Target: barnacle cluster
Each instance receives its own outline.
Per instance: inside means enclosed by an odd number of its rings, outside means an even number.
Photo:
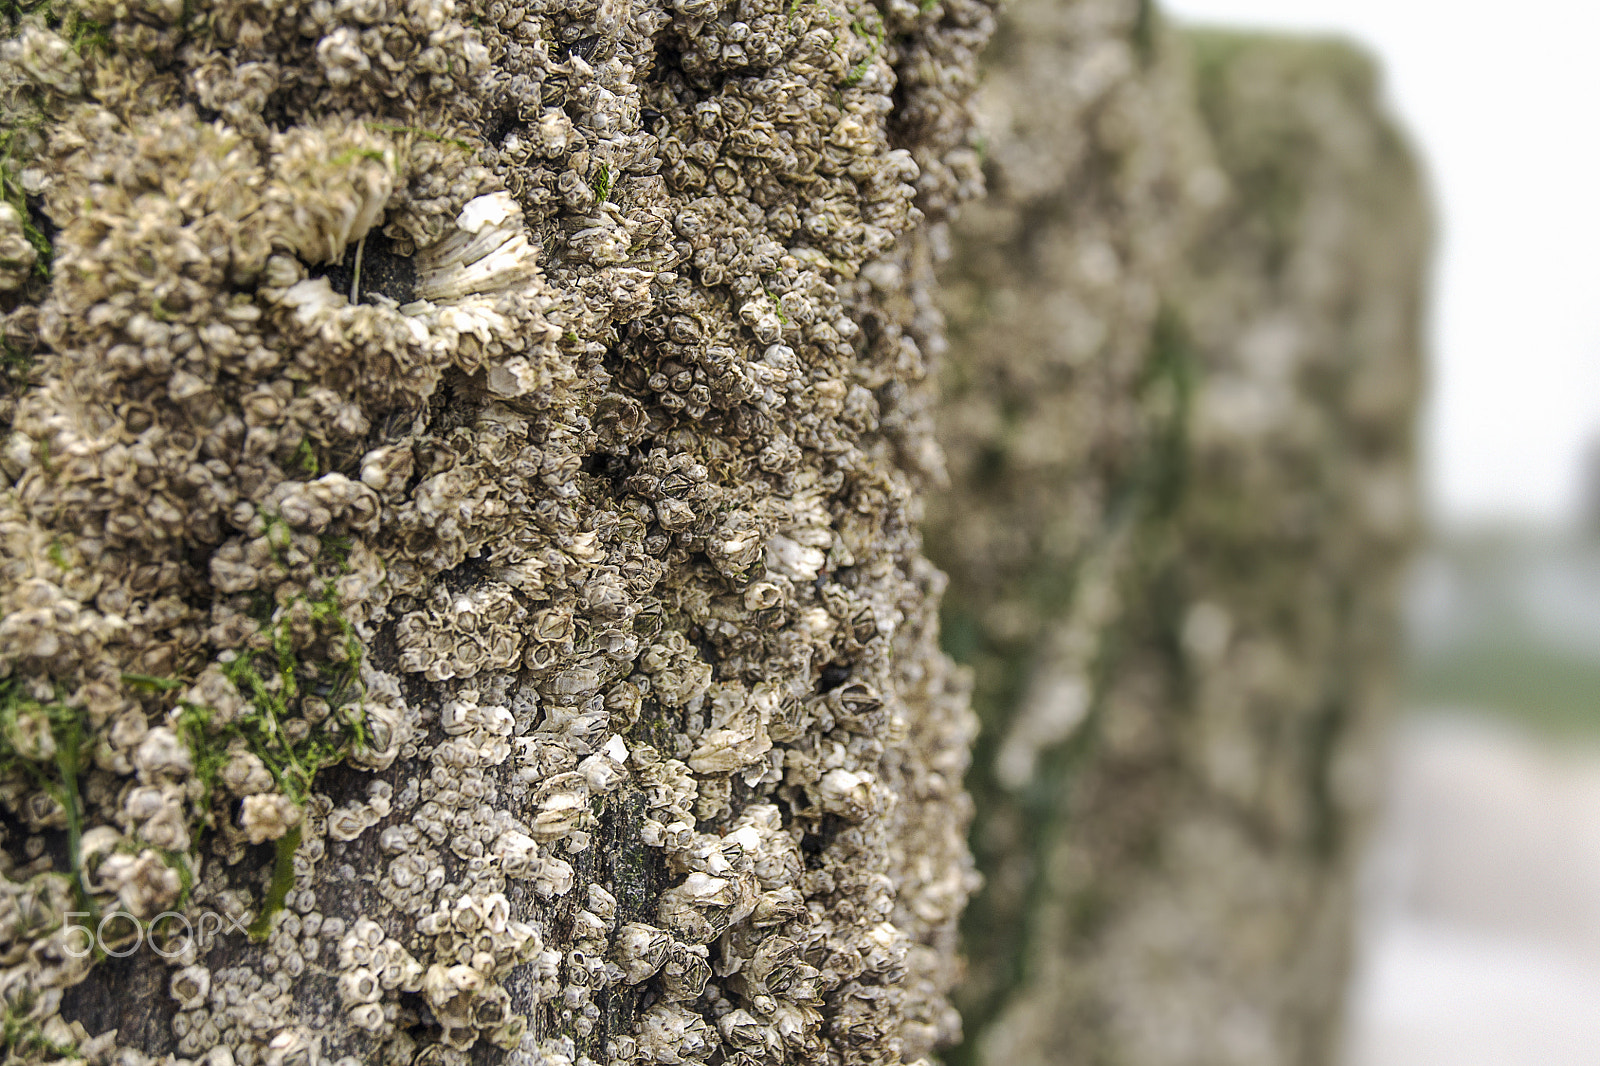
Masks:
[[[1372,780],[1364,771],[1386,709],[1400,571],[1415,521],[1410,449],[1427,216],[1410,156],[1379,108],[1371,64],[1344,44],[1174,32],[1135,0],[1018,1],[992,57],[983,105],[990,196],[957,224],[943,291],[950,320],[949,400],[939,415],[955,490],[930,509],[929,553],[952,575],[946,628],[976,668],[975,706],[986,725],[970,781],[980,800],[975,844],[988,880],[967,918],[981,948],[961,997],[973,1063],[1113,1062],[1153,1066],[1329,1062],[1344,984],[1353,871]]]
[[[15,1058],[288,1066],[314,1062],[463,1063],[487,1050],[519,1063],[901,1062],[955,1038],[953,920],[971,886],[960,780],[971,730],[961,678],[936,651],[937,574],[919,553],[917,491],[938,465],[925,412],[925,358],[940,342],[927,291],[928,232],[979,184],[965,106],[992,11],[982,0],[683,0],[622,4],[605,0],[36,0],[7,8],[0,74],[7,207],[0,210],[0,329],[9,368],[0,402],[0,895],[6,1051]],[[67,911],[157,922],[112,982]]]

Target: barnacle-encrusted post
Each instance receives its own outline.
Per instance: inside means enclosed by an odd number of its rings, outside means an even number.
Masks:
[[[992,15],[986,0],[127,0],[22,0],[0,6],[0,993],[6,1060],[229,1065],[911,1061],[955,1039],[953,921],[971,886],[961,781],[971,729],[963,682],[937,650],[938,577],[919,550],[919,490],[940,468],[929,434],[924,359],[942,340],[928,289],[929,234],[980,182],[965,107]]]
[[[1381,112],[1371,64],[1344,44],[1204,35],[1178,39],[1137,0],[1020,0],[1008,9],[984,99],[990,198],[963,214],[945,279],[952,345],[942,426],[955,488],[931,510],[930,554],[951,573],[946,629],[951,647],[976,665],[975,704],[985,725],[971,779],[980,812],[973,840],[988,881],[969,912],[972,976],[962,996],[970,1038],[957,1060],[990,1066],[1113,1061],[1124,1066],[1272,1066],[1334,1062],[1354,872],[1395,639],[1398,572],[1415,524],[1410,445],[1428,220],[1411,157]]]

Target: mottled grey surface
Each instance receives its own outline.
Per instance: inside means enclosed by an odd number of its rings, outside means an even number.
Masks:
[[[1541,1066],[1548,1063],[1586,1063],[1600,1058],[1600,1022],[1591,1006],[1600,995],[1600,753],[1590,739],[1545,736],[1492,717],[1493,711],[1433,708],[1414,714],[1399,731],[1389,763],[1385,808],[1368,865],[1346,1066]]]
[[[1387,713],[1400,569],[1416,525],[1411,448],[1428,218],[1410,156],[1380,111],[1371,63],[1342,43],[1169,32],[1145,5],[1124,0],[1019,1],[1001,23],[980,115],[992,198],[962,216],[946,281],[952,340],[948,410],[940,414],[955,488],[931,512],[930,551],[952,573],[946,611],[948,647],[976,665],[976,704],[984,725],[972,781],[979,811],[973,841],[988,881],[966,921],[973,979],[961,990],[970,1035],[961,1059],[989,1064],[1102,1063],[1130,1066],[1275,1066],[1332,1062],[1349,948],[1353,867],[1374,784],[1373,745]]]

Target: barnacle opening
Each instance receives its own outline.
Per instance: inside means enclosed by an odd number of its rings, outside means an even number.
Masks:
[[[350,303],[409,303],[414,299],[417,286],[417,272],[414,255],[400,252],[398,241],[375,228],[350,245],[339,262],[313,265],[307,272],[308,280],[324,276],[335,293],[345,293]]]

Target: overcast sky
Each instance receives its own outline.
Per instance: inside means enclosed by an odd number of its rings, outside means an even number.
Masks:
[[[1392,100],[1425,156],[1433,181],[1442,229],[1432,324],[1432,383],[1423,429],[1430,510],[1435,518],[1450,525],[1513,521],[1546,525],[1570,522],[1578,513],[1585,454],[1600,438],[1600,57],[1600,0],[1522,0],[1514,5],[1473,0],[1166,0],[1165,9],[1186,20],[1339,32],[1367,44],[1383,61]]]

